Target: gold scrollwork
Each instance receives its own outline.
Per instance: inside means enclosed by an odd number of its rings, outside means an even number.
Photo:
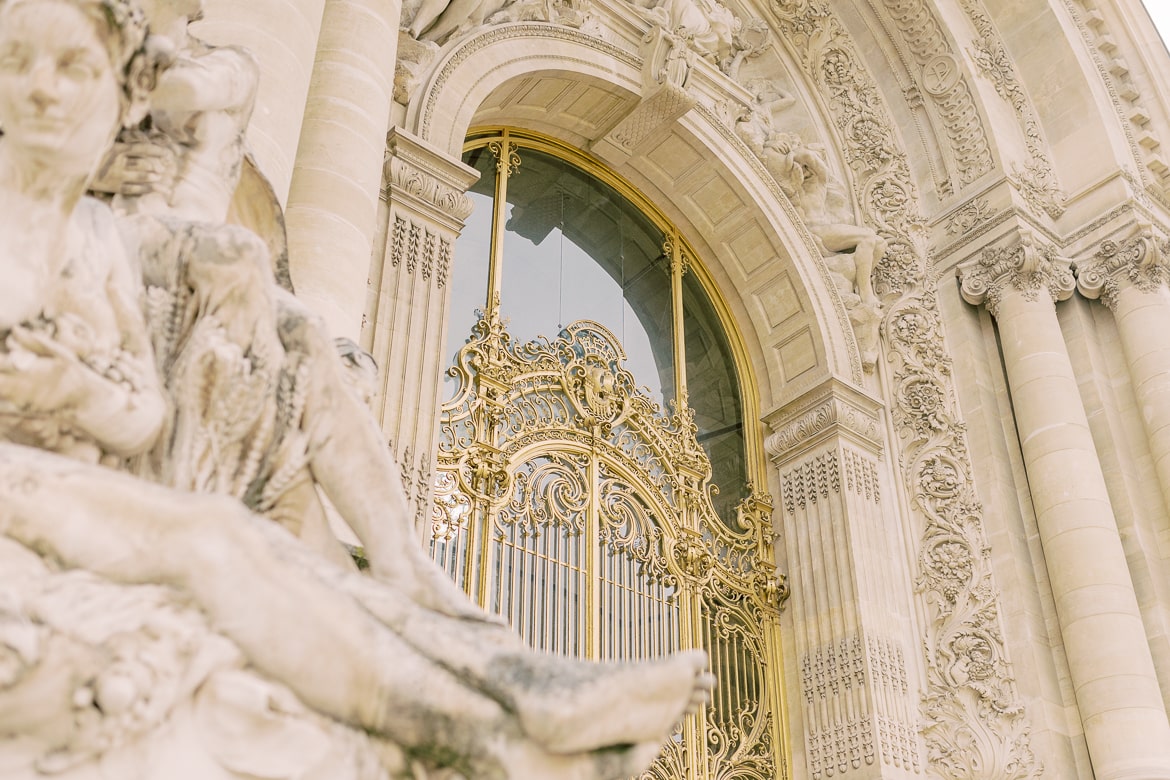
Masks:
[[[731,519],[718,516],[712,502],[711,466],[698,440],[693,412],[685,402],[665,410],[638,390],[618,339],[602,325],[584,320],[570,324],[556,338],[517,343],[509,336],[497,306],[488,307],[450,370],[460,387],[442,411],[432,549],[478,602],[503,613],[529,642],[546,650],[602,659],[639,658],[697,645],[707,648],[720,683],[714,700],[699,717],[690,719],[644,778],[663,780],[727,777],[769,780],[781,769],[777,678],[766,671],[779,667],[776,617],[788,591],[773,562],[772,498],[752,490]]]

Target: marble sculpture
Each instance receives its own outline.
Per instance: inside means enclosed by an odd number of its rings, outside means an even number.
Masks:
[[[508,629],[470,604],[421,551],[410,529],[396,467],[332,345],[315,320],[277,280],[280,270],[279,212],[262,208],[242,217],[232,200],[255,175],[242,146],[258,75],[247,51],[211,47],[187,35],[187,22],[201,10],[196,0],[155,0],[143,11],[126,0],[0,0],[0,355],[0,777],[39,778],[246,778],[620,778],[643,771],[678,720],[704,702],[713,683],[701,651],[638,664],[595,664],[533,653]],[[319,492],[325,493],[366,545],[373,575],[358,574],[328,532]],[[109,205],[86,192],[107,192]]]

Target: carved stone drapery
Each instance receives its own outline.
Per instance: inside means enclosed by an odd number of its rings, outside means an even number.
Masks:
[[[798,661],[807,766],[811,779],[854,774],[869,778],[907,777],[921,772],[923,763],[914,692],[910,686],[905,654],[909,649],[896,639],[909,607],[908,573],[900,557],[897,537],[882,520],[883,472],[878,462],[883,451],[879,402],[848,386],[831,379],[771,415],[767,421],[773,431],[766,446],[780,474],[783,536],[793,579],[790,603],[796,628],[793,640]]]
[[[1023,231],[1013,245],[991,249],[959,267],[963,297],[972,303],[986,302],[999,327],[1001,349],[1032,500],[1073,685],[1096,778],[1170,778],[1170,730],[1131,577],[1102,470],[1053,303],[1072,294],[1072,278],[1062,262]]]
[[[433,452],[436,446],[439,391],[445,360],[443,354],[448,305],[448,288],[455,240],[473,206],[465,192],[478,177],[473,170],[397,128],[388,135],[383,169],[384,247],[376,253],[369,280],[369,299],[363,331],[363,345],[380,365],[379,391],[373,405],[401,463],[416,521],[421,527],[429,516]]]

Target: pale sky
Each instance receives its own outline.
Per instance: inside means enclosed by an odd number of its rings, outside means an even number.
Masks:
[[[1164,42],[1170,41],[1170,0],[1143,0],[1146,7],[1155,24],[1158,28]]]

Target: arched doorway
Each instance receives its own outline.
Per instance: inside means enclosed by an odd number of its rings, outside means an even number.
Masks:
[[[449,330],[450,378],[442,411],[431,549],[436,559],[484,607],[504,615],[533,646],[552,652],[606,660],[643,658],[690,646],[706,648],[720,682],[711,706],[684,726],[649,775],[656,778],[785,777],[782,743],[778,614],[786,588],[772,561],[769,499],[753,490],[745,453],[744,398],[728,335],[689,244],[649,202],[597,161],[548,137],[492,127],[470,134],[463,159],[482,173],[471,194],[477,208],[456,245]]]

